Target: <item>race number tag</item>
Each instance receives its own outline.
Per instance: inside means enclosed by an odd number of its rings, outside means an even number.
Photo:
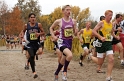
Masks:
[[[102,45],[102,43],[97,41],[99,40],[97,38],[97,40],[93,42],[94,47],[101,47]]]
[[[30,40],[37,40],[36,34],[35,33],[31,33],[30,36]]]
[[[58,45],[60,45],[64,42],[63,41],[62,39],[58,39],[57,41]]]
[[[111,41],[111,34],[106,34],[106,41]]]
[[[64,29],[64,35],[65,37],[69,37],[73,35],[73,29],[72,28],[70,29]]]
[[[86,40],[85,42],[88,43],[90,42],[90,37],[88,36],[87,35]]]

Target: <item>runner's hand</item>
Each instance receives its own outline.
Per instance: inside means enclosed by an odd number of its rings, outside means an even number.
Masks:
[[[53,36],[53,41],[57,41],[58,39],[58,37],[57,36]]]
[[[101,40],[103,42],[106,40],[105,37],[101,37],[100,41]]]
[[[83,43],[83,41],[84,40],[80,39],[80,42]]]
[[[40,35],[40,33],[35,33],[36,37],[38,38]]]
[[[25,42],[25,39],[23,37],[22,42]]]
[[[120,37],[118,36],[115,37],[117,38],[115,39],[120,40]]]

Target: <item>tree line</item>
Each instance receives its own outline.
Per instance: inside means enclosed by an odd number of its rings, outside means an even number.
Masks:
[[[57,19],[61,18],[62,16],[62,14],[61,7],[58,7],[54,9],[52,13],[45,15],[46,14],[42,14],[41,6],[38,4],[38,0],[18,0],[18,1],[12,9],[9,9],[8,5],[3,1],[0,1],[0,34],[11,34],[9,35],[13,34],[18,35],[23,28],[24,24],[28,22],[28,14],[32,12],[36,14],[37,20],[37,21],[41,23],[45,32],[48,33],[49,33],[49,28],[53,22]],[[92,29],[97,23],[97,21],[92,17],[91,16],[91,12],[89,7],[86,8],[81,10],[82,9],[78,6],[72,6],[72,10],[71,17],[77,20],[78,25],[79,29],[84,28],[85,26],[85,22],[87,21],[91,21],[92,23]]]

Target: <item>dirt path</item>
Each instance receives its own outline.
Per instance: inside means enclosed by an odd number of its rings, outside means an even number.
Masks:
[[[24,68],[25,62],[25,55],[21,53],[20,49],[16,49],[9,51],[5,51],[5,47],[0,47],[0,81],[54,81],[54,71],[56,70],[57,66],[57,56],[52,53],[49,53],[45,51],[43,55],[42,54],[42,59],[40,59],[37,61],[36,62],[36,71],[39,76],[38,78],[34,79],[33,80],[33,76],[31,72],[31,67],[29,70],[25,70]],[[72,60],[69,66],[70,70],[68,72],[68,81],[105,81],[106,74],[100,74],[96,73],[96,64],[92,62],[87,62],[86,60],[83,67],[81,67],[79,66],[78,61],[76,61]],[[124,68],[120,67],[120,65],[116,63],[119,63],[120,62],[115,62],[116,66],[114,66],[113,75],[113,77],[114,81],[124,81]],[[106,71],[107,64],[105,62],[102,68]],[[59,75],[59,81],[63,81],[61,79],[61,72]]]

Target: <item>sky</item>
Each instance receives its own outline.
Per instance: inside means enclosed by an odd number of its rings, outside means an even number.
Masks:
[[[38,0],[38,4],[41,6],[41,10],[42,10],[41,14],[49,14],[54,11],[54,9],[58,7],[63,7],[61,6],[66,5],[68,4],[74,6],[79,6],[81,10],[86,8],[89,7],[91,12],[91,16],[96,20],[98,20],[101,15],[104,15],[104,12],[109,9],[113,11],[114,15],[113,16],[114,19],[115,14],[120,12],[124,13],[124,1],[122,0]],[[9,7],[10,8],[14,7],[14,6],[17,2],[19,0],[4,0],[5,2]]]

